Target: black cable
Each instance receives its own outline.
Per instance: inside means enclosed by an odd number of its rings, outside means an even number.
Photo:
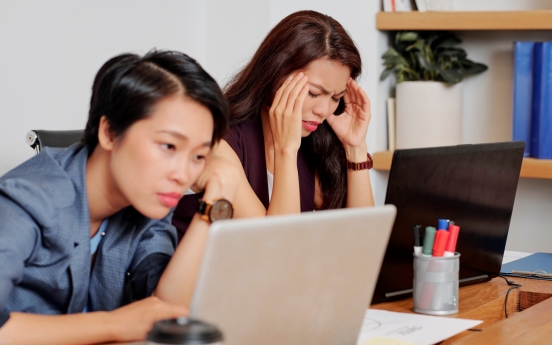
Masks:
[[[508,318],[509,316],[507,311],[508,299],[510,292],[514,289],[522,287],[522,285],[509,280],[504,276],[500,275],[498,276],[502,278],[503,278],[509,286],[511,286],[508,290],[506,294],[505,299],[504,307],[505,317]]]

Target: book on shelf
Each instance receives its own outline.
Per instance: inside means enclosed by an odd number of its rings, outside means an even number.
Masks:
[[[428,10],[427,7],[426,0],[415,0],[417,10],[420,12],[426,12]]]
[[[538,42],[534,44],[533,85],[532,117],[531,134],[532,138],[531,143],[531,156],[535,158],[544,159],[552,159],[552,42]]]
[[[411,1],[413,0],[383,0],[383,8],[385,12],[409,12],[413,10],[413,7]]]
[[[524,155],[526,157],[530,156],[531,150],[531,122],[532,106],[533,74],[533,52],[534,42],[514,42],[514,75],[513,108],[513,141],[524,141],[526,144]]]
[[[455,6],[454,5],[453,0],[423,0],[423,7],[425,7],[426,11],[454,11]]]
[[[514,42],[514,67],[512,139],[526,142],[525,156],[541,159],[552,159],[552,42]]]

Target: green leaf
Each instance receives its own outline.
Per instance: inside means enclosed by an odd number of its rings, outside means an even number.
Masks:
[[[475,75],[483,72],[487,70],[489,68],[485,65],[480,63],[473,63],[472,61],[472,64],[468,66],[463,65],[463,75],[467,76],[470,75]]]
[[[394,68],[388,68],[386,69],[381,73],[380,80],[381,81],[385,80],[394,70]]]
[[[415,49],[421,51],[423,51],[424,47],[424,40],[418,40],[413,44],[411,45],[406,48],[406,51],[410,51]]]
[[[422,67],[424,69],[431,71],[434,69],[431,63],[429,62],[424,54],[420,52],[416,52],[415,54],[417,59],[419,63]]]
[[[449,36],[438,42],[435,47],[438,48],[450,48],[463,42],[462,41],[462,40],[457,37],[453,36]]]
[[[461,81],[462,81],[462,74],[457,70],[448,69],[446,70],[441,70],[440,74],[444,80],[446,82],[450,84],[455,84]]]
[[[391,46],[382,56],[382,58],[385,59],[391,57],[397,57],[401,55],[392,47]]]
[[[415,32],[398,32],[395,37],[395,43],[403,42],[407,42],[414,41],[418,40],[419,35]]]
[[[465,57],[467,54],[464,49],[458,48],[443,48],[445,49],[441,49],[437,50],[437,55],[456,56],[461,56]]]
[[[441,31],[400,31],[395,34],[394,44],[382,56],[385,68],[380,77],[381,81],[385,79],[391,74],[395,74],[397,82],[416,80],[434,80],[454,84],[461,81],[463,77],[480,73],[486,70],[488,66],[468,60],[466,51],[458,46],[462,41],[451,32]]]

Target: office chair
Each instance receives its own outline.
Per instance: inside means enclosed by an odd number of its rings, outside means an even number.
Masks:
[[[35,150],[36,154],[40,153],[41,148],[46,146],[51,147],[67,147],[77,142],[79,142],[83,134],[83,130],[65,130],[61,131],[45,130],[30,130],[26,135],[26,141],[29,146]]]

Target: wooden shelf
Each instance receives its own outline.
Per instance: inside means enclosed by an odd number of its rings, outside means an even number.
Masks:
[[[376,18],[376,26],[378,30],[548,30],[552,29],[552,10],[537,10],[535,11],[515,11],[493,12],[403,12],[398,13],[384,12],[377,13]]]
[[[546,160],[531,158],[524,158],[521,169],[520,176],[522,178],[552,179],[552,160]],[[382,171],[388,171],[390,170],[393,154],[393,152],[389,151],[385,151],[383,152],[377,152],[373,155],[374,165],[374,169]]]

